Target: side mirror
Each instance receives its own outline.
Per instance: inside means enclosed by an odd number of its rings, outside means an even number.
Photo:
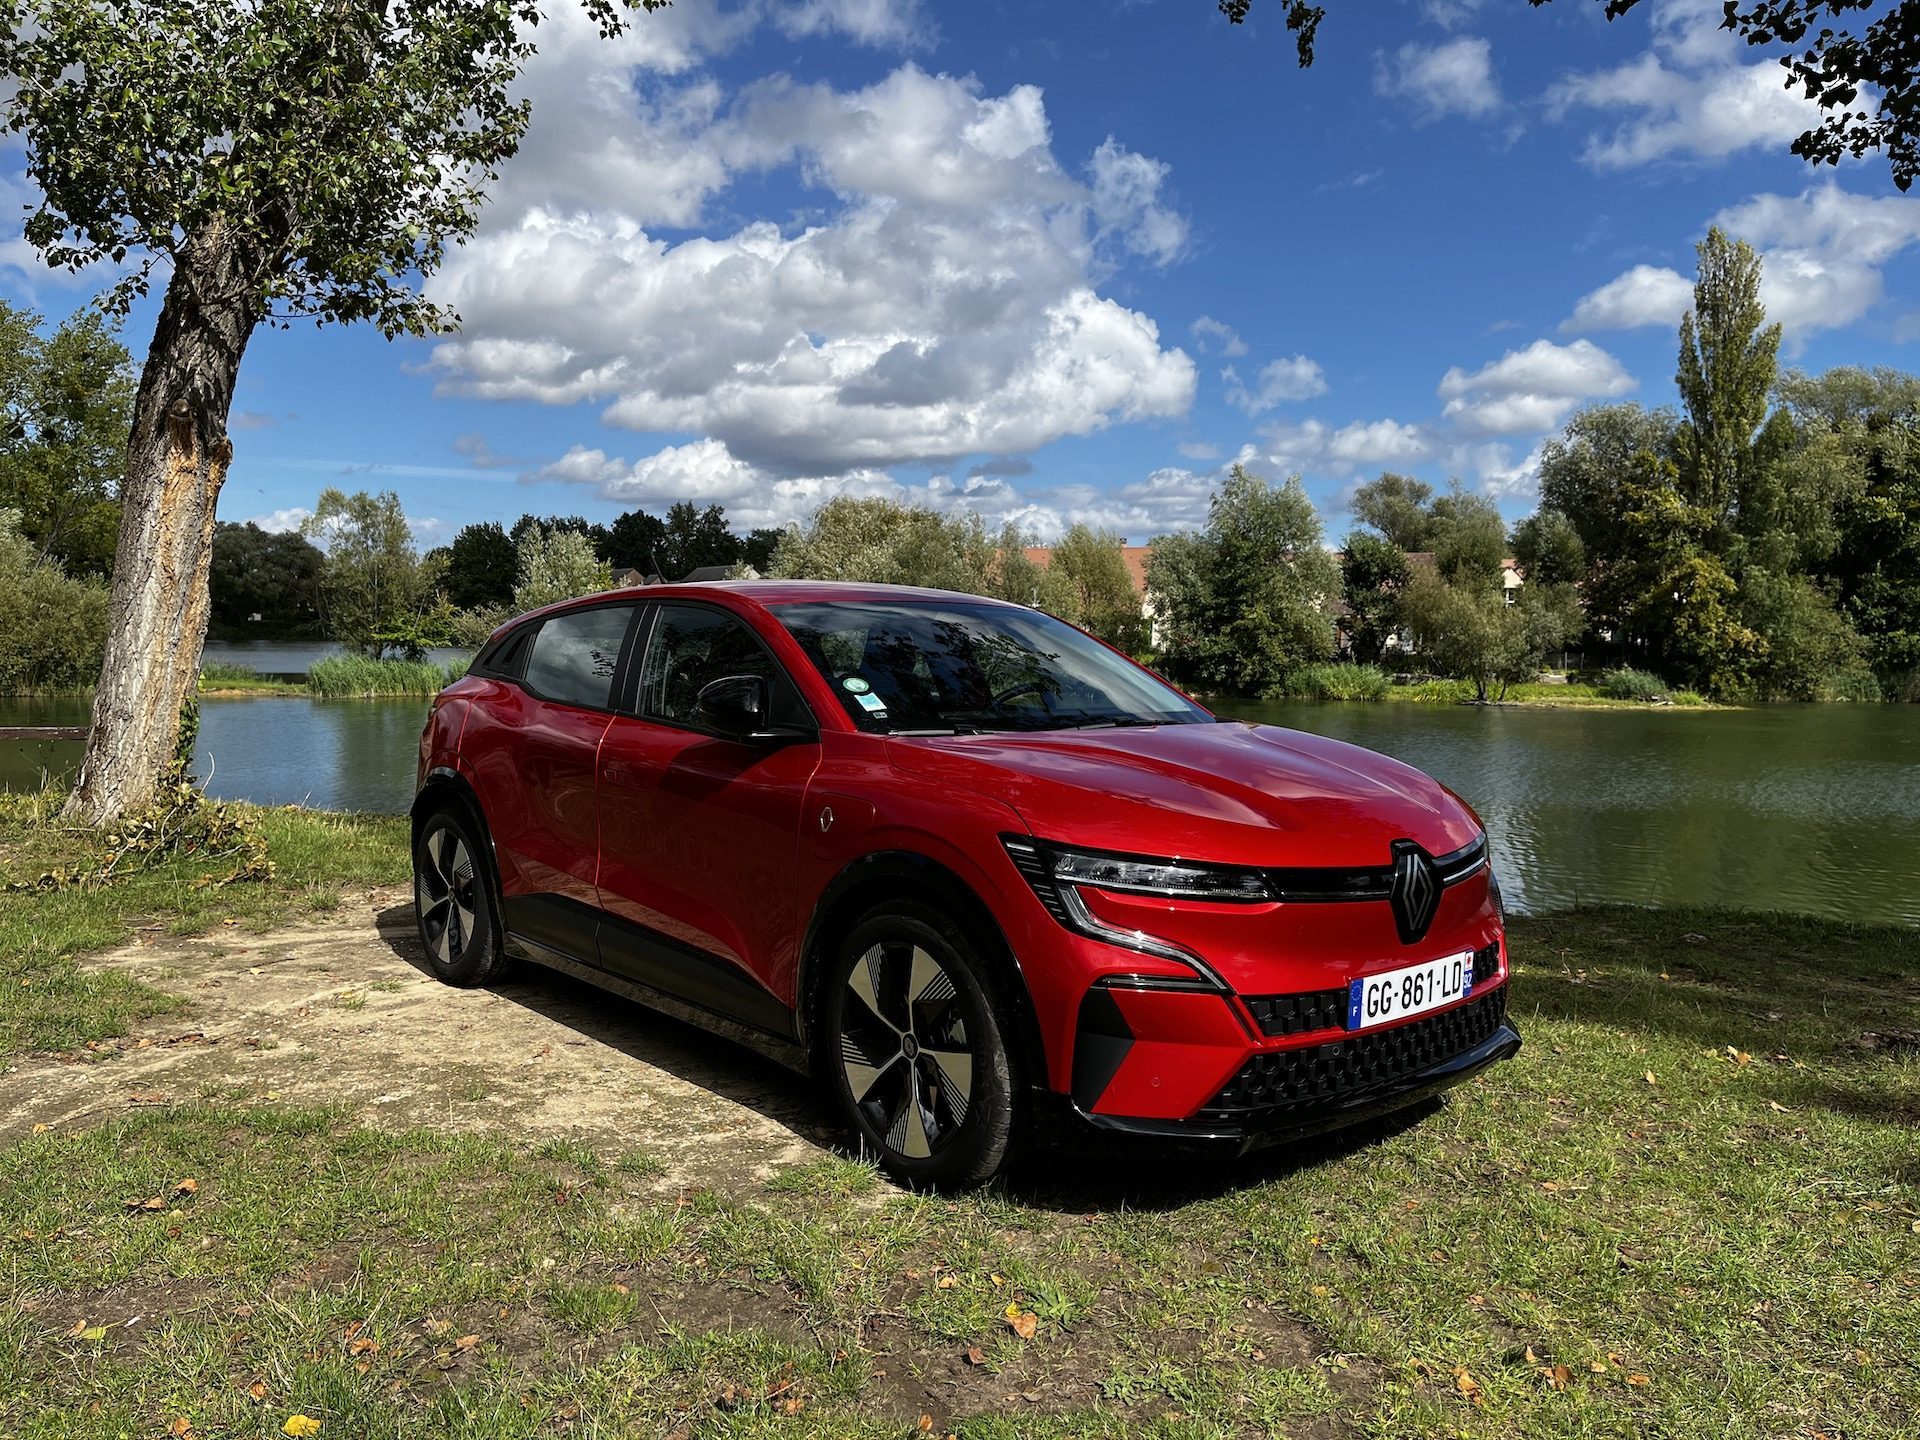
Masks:
[[[696,717],[701,724],[731,739],[746,740],[766,730],[770,705],[770,693],[767,681],[761,676],[736,675],[722,677],[708,683],[699,691],[696,702]]]

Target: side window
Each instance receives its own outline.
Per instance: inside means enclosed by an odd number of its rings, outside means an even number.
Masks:
[[[635,608],[628,604],[564,613],[541,624],[525,666],[525,685],[543,698],[590,708],[609,708],[612,683],[626,632]]]
[[[770,682],[773,722],[787,724],[812,723],[785,674],[743,622],[732,616],[705,606],[662,605],[653,628],[641,677],[640,710],[645,716],[685,725],[695,725],[699,691],[716,679],[741,675],[761,676]]]

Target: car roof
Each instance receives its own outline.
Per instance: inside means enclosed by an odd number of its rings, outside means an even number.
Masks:
[[[923,587],[840,581],[756,579],[671,583],[621,588],[556,602],[508,622],[511,626],[528,619],[619,600],[711,599],[715,592],[723,592],[765,606],[801,602],[868,602],[958,603],[1023,608],[991,597]]]

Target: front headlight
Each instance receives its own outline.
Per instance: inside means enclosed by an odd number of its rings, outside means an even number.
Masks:
[[[1188,966],[1210,987],[1224,988],[1224,981],[1197,955],[1176,943],[1136,930],[1125,930],[1095,917],[1080,892],[1082,886],[1125,893],[1189,900],[1251,904],[1275,898],[1264,876],[1258,871],[1184,861],[1130,856],[1047,845],[1024,837],[1003,836],[1003,843],[1011,859],[1050,914],[1065,927],[1085,936]]]

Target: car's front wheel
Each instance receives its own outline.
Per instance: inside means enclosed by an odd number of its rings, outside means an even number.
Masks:
[[[434,813],[421,824],[414,845],[415,901],[420,938],[437,977],[458,986],[484,985],[501,973],[506,963],[478,838],[466,817],[449,808]]]
[[[852,928],[833,954],[823,987],[823,1064],[829,1089],[865,1148],[892,1174],[913,1184],[958,1186],[977,1185],[995,1176],[1006,1161],[1015,1133],[1015,1093],[1007,1013],[975,948],[946,916],[924,907],[899,903],[873,911]]]

